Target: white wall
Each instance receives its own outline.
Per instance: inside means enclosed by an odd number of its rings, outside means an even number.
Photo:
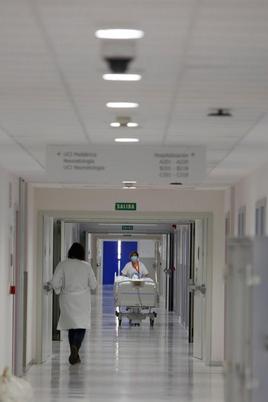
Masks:
[[[155,262],[155,240],[145,239],[140,239],[142,240],[138,240],[138,249],[139,257],[146,267],[149,273],[149,277],[153,279],[154,281],[156,278],[156,267],[154,266]]]
[[[225,210],[231,209],[233,213],[234,217],[234,231],[235,235],[237,234],[238,218],[238,212],[240,207],[246,206],[246,234],[250,236],[254,236],[255,232],[255,205],[257,201],[263,198],[268,197],[268,164],[267,164],[253,172],[252,174],[243,179],[233,187],[234,197],[234,201],[232,206],[231,197],[231,190],[226,192],[225,201]],[[268,234],[268,212],[266,215],[266,234]]]
[[[140,258],[150,258],[154,259],[155,257],[155,240],[147,239],[141,239],[143,240],[138,240],[138,250]]]
[[[1,331],[0,354],[0,373],[4,366],[12,367],[12,312],[14,296],[9,294],[9,289],[11,282],[10,252],[15,252],[11,249],[15,247],[15,244],[12,245],[11,236],[11,229],[14,235],[15,225],[16,206],[18,205],[18,179],[1,168],[0,169],[0,251],[0,325]],[[10,194],[9,190],[10,182],[12,187],[12,197],[10,200]]]
[[[75,223],[67,222],[63,222],[62,244],[61,259],[64,260],[67,256],[68,252],[70,248],[74,242],[79,242],[79,224]]]
[[[213,273],[212,312],[212,342],[211,351],[212,361],[219,362],[223,360],[224,328],[224,285],[223,281],[224,259],[224,192],[220,191],[173,190],[166,191],[158,190],[137,190],[133,191],[119,190],[94,190],[62,189],[51,189],[39,188],[35,190],[36,212],[41,210],[62,211],[86,211],[100,213],[103,217],[108,214],[114,217],[120,217],[125,216],[129,218],[132,214],[142,216],[143,213],[165,213],[174,214],[178,213],[205,212],[209,212],[213,214],[213,249],[212,257]],[[137,212],[132,212],[128,213],[120,211],[114,211],[114,204],[119,201],[137,202]]]
[[[17,177],[0,168],[0,268],[0,320],[1,336],[2,342],[0,342],[0,373],[4,366],[12,367],[12,325],[14,296],[9,294],[9,288],[12,281],[12,270],[10,267],[10,253],[13,253],[15,259],[15,226],[16,214],[19,204],[19,181]],[[35,358],[35,347],[36,323],[35,324],[36,311],[36,224],[34,212],[34,202],[33,204],[34,190],[30,185],[28,188],[28,207],[27,224],[28,228],[27,241],[27,262],[26,269],[28,272],[28,282],[27,325],[27,344],[26,363],[28,364]],[[10,189],[9,191],[10,182],[12,187],[11,208],[10,205]]]

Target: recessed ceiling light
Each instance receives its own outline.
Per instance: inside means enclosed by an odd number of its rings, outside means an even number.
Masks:
[[[137,108],[139,106],[138,103],[132,102],[109,102],[105,105],[109,108]]]
[[[114,122],[110,123],[110,125],[111,127],[115,127],[116,128],[121,126],[122,125],[118,122]]]
[[[117,138],[113,141],[118,142],[120,142],[131,143],[137,142],[141,141],[137,138]]]
[[[135,189],[138,187],[132,186],[124,186],[123,189]]]
[[[103,77],[104,80],[113,81],[137,81],[141,80],[141,75],[139,74],[116,74],[106,73],[108,74],[104,74]]]
[[[100,39],[139,39],[143,38],[144,34],[145,33],[141,30],[133,29],[100,29],[95,32],[95,36]]]
[[[127,125],[127,127],[131,128],[135,128],[138,127],[138,123],[134,122],[128,122]]]
[[[124,184],[129,184],[127,183],[132,184],[136,184],[137,182],[138,181],[130,180],[126,180],[121,182]]]

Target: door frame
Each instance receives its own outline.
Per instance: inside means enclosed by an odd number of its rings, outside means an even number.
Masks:
[[[54,225],[54,221],[53,217],[45,215],[43,223],[43,235],[46,233],[46,238],[43,236],[43,246],[42,265],[46,264],[46,276],[45,282],[47,282],[53,274],[53,247]],[[43,323],[46,322],[46,325],[45,325],[47,333],[51,335],[51,342],[43,337],[42,340],[42,356],[44,362],[52,353],[53,320],[53,293],[46,293],[42,288],[42,293],[43,297],[42,300],[46,300],[45,307],[43,304],[42,317]],[[46,314],[48,309],[48,314]]]
[[[195,230],[194,253],[194,260],[193,285],[195,290],[193,293],[193,300],[194,298],[193,307],[193,317],[194,321],[193,326],[194,330],[193,343],[193,356],[201,360],[203,359],[204,348],[205,330],[204,321],[205,323],[205,316],[206,312],[204,307],[206,303],[206,292],[207,282],[205,266],[206,266],[206,257],[207,225],[206,218],[202,220],[195,220]],[[199,292],[201,291],[196,292],[196,286],[202,286],[205,285],[205,293]],[[198,346],[198,342],[195,342],[196,338],[196,334],[199,332],[200,337],[198,338],[199,343],[199,349]],[[199,313],[196,315],[196,305],[199,309]],[[195,332],[196,323],[199,331]],[[199,272],[196,271],[197,267]],[[195,321],[198,320],[198,323]]]
[[[37,213],[37,267],[36,284],[37,288],[36,335],[36,362],[41,364],[42,360],[42,288],[43,284],[42,277],[43,229],[43,216],[49,216],[58,219],[67,219],[79,221],[89,221],[99,223],[123,223],[127,220],[128,222],[139,223],[146,221],[146,223],[169,223],[173,224],[177,222],[184,221],[207,218],[208,226],[207,249],[207,271],[206,269],[207,283],[206,303],[205,312],[205,331],[204,358],[203,360],[206,365],[212,364],[211,352],[212,324],[212,269],[213,247],[213,213],[207,212],[141,212],[136,213],[124,211],[124,213],[116,211],[107,212],[95,211],[80,211],[46,210],[39,210]]]
[[[14,250],[15,258],[14,262],[15,276],[15,287],[16,291],[14,300],[13,321],[13,348],[12,355],[13,370],[15,375],[21,377],[26,370],[27,350],[27,271],[27,266],[26,262],[27,252],[27,238],[26,234],[27,230],[27,184],[21,177],[19,180],[19,202],[16,208],[15,227],[15,241]]]
[[[131,241],[148,240],[161,241],[161,235],[157,234],[153,235],[154,234],[150,235],[137,234],[135,237],[135,233],[130,236],[132,237],[127,238],[122,234],[118,233],[118,234],[110,234],[95,233],[93,232],[92,234],[94,238],[95,246],[95,248],[99,239],[102,242],[101,249],[102,250],[101,255],[101,266],[98,266],[97,269],[96,276],[98,280],[98,286],[103,284],[103,242],[106,241],[114,241],[112,240],[119,241],[117,240],[126,241]],[[94,255],[94,257],[96,253],[95,251]],[[93,265],[97,265],[96,263]]]

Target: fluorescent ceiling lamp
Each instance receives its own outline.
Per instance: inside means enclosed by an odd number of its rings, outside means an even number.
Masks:
[[[121,182],[124,184],[129,184],[127,183],[133,184],[131,183],[136,184],[137,182],[138,181],[131,180],[126,180]]]
[[[139,106],[138,103],[132,102],[109,102],[105,105],[109,108],[137,108]]]
[[[114,122],[110,123],[111,128],[112,127],[116,127],[116,128],[121,126],[122,125],[118,122]]]
[[[113,81],[137,81],[141,80],[141,75],[139,74],[116,74],[106,73],[108,74],[104,74],[103,77],[104,80]]]
[[[138,188],[134,186],[128,187],[130,186],[124,186],[123,189],[135,189]]]
[[[139,142],[139,139],[137,138],[117,138],[113,141],[117,142],[128,143],[132,143]]]
[[[128,39],[139,39],[143,38],[144,34],[145,33],[141,30],[133,29],[100,29],[95,32],[95,36],[100,39]]]
[[[138,127],[138,123],[132,122],[128,122],[127,125],[127,127],[131,128],[135,128]]]

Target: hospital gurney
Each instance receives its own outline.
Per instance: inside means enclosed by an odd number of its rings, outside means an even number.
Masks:
[[[150,325],[154,326],[154,321],[158,314],[151,310],[157,306],[157,287],[153,280],[149,278],[136,279],[132,279],[122,276],[116,276],[114,284],[114,301],[116,309],[115,313],[118,318],[119,327],[121,325],[123,317],[127,317],[130,325],[140,325],[140,322],[148,317],[150,318]]]

